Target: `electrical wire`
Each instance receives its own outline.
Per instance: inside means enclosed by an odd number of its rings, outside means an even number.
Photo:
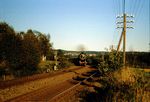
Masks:
[[[120,16],[120,8],[121,10],[120,4],[120,0],[118,0],[118,10],[119,8],[118,13]]]
[[[118,0],[113,0],[113,6],[112,7],[114,11],[115,17],[118,15],[119,11]],[[115,42],[117,34],[118,34],[116,28],[116,21],[115,19],[114,29],[111,43],[114,47],[116,45]]]
[[[132,11],[131,13],[132,6],[132,2],[129,0],[128,0],[128,4],[129,8],[128,13],[130,13],[131,15]],[[132,1],[133,1],[134,0],[132,0]]]
[[[116,45],[117,45],[115,41],[116,41],[116,36],[117,38],[119,33],[117,32],[119,32],[116,28],[116,22],[117,18],[115,21],[115,22],[113,34],[111,43],[114,47],[116,50]],[[121,15],[120,14],[120,2],[117,0],[113,0],[113,9],[116,9],[114,10],[115,16]]]
[[[135,14],[136,16],[140,8],[141,0],[139,0],[137,4],[137,8],[135,12]],[[142,0],[142,1],[143,1],[144,0]]]
[[[136,15],[135,13],[136,17],[136,19],[135,17],[136,24],[141,16],[142,13],[143,15],[142,9],[143,11],[144,4],[147,2],[144,2],[147,0],[143,0],[145,1],[142,0],[140,1],[143,1],[141,4],[139,7],[139,11],[137,11]]]
[[[112,8],[114,12],[115,16],[117,16],[117,6],[115,1],[117,0],[113,0],[113,3]]]
[[[137,4],[138,0],[134,0],[136,1],[133,3],[133,11],[132,11],[133,13],[134,15],[137,8]]]

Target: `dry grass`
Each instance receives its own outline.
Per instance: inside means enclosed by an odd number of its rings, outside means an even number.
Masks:
[[[138,75],[135,69],[129,68],[125,68],[121,69],[113,73],[114,78],[117,79],[118,82],[120,83],[124,82],[125,83],[134,83],[135,82],[137,77],[138,77]]]
[[[150,98],[150,86],[149,75],[149,71],[147,68],[146,70],[134,68],[129,68],[130,67],[126,68],[122,68],[118,70],[111,72],[106,73],[104,76],[99,76],[102,77],[97,80],[98,86],[103,86],[101,87],[94,87],[94,90],[97,92],[95,93],[88,91],[83,91],[82,94],[81,99],[85,100],[87,102],[92,102],[88,100],[92,99],[90,100],[95,100],[94,102],[104,101],[105,102],[149,102]],[[89,83],[88,85],[90,85]],[[96,86],[95,84],[94,86]],[[93,97],[90,97],[91,96]]]
[[[150,72],[150,69],[139,69],[139,70],[147,72]]]
[[[144,75],[145,72],[150,72],[150,69],[142,69],[128,68],[125,68],[121,69],[113,73],[113,76],[116,80],[117,78],[118,83],[122,83],[132,86],[135,90],[135,97],[134,101],[137,102],[149,102],[150,98],[149,83],[150,83],[148,79]],[[128,90],[127,88],[126,90]]]

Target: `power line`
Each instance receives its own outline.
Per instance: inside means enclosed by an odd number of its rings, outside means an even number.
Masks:
[[[138,0],[134,0],[136,1],[133,3],[133,11],[132,11],[134,15],[135,13],[135,12],[137,8],[136,9],[137,5],[136,7],[137,3]]]
[[[145,1],[142,0],[140,1],[143,1],[141,4],[139,7],[139,11],[135,14],[136,16],[135,20],[136,20],[137,23],[140,17],[143,12],[140,12],[143,10],[144,4],[147,2],[144,2],[147,0],[143,0]]]
[[[120,16],[121,10],[120,0],[118,0],[118,3],[119,11],[118,13]]]
[[[131,1],[130,0],[128,0],[128,4],[131,4],[129,5],[129,13],[131,14],[133,12],[131,12],[131,9],[132,9],[132,3],[130,3]],[[133,1],[133,0],[132,1]]]
[[[130,12],[132,15],[133,11],[134,0],[128,2],[130,2]]]
[[[119,12],[120,16],[122,13],[122,9],[121,0],[119,0],[120,11]]]
[[[113,0],[113,5],[112,9],[114,10],[115,18],[119,13],[119,3],[118,2],[120,1],[116,0]],[[116,46],[117,37],[119,36],[117,36],[120,32],[118,30],[114,29],[112,39],[112,45],[115,46]],[[116,23],[116,20],[115,21]],[[115,26],[115,25],[114,24],[114,26]]]
[[[123,14],[125,14],[125,9],[126,3],[125,5],[125,0],[123,0],[123,5],[122,10],[123,8]]]
[[[118,8],[117,1],[115,0],[113,0],[113,9],[115,13],[115,17],[118,13]]]
[[[137,4],[137,10],[136,8],[134,13],[135,13],[136,16],[140,8],[141,0],[139,0]]]
[[[135,14],[136,7],[137,3],[138,0],[133,0],[133,3],[131,0],[131,4],[134,4],[132,6],[131,13],[134,14]]]

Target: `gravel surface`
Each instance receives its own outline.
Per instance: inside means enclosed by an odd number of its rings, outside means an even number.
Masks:
[[[38,96],[41,100],[43,96],[44,97],[48,97],[46,96],[47,92],[50,98],[51,95],[51,97],[59,92],[59,90],[63,89],[64,87],[64,89],[69,87],[73,84],[69,83],[71,84],[68,83],[69,81],[70,80],[77,75],[91,70],[91,68],[87,67],[82,68],[76,67],[71,67],[64,71],[67,73],[61,73],[56,76],[54,76],[42,79],[29,82],[19,85],[13,86],[8,88],[2,89],[0,89],[0,96],[1,100],[6,101],[14,98],[25,97],[24,93],[25,94],[28,95],[28,93],[33,93],[32,95],[28,96],[28,98],[37,99],[39,98],[37,98]],[[47,90],[47,91],[45,95],[43,91],[43,90]],[[40,94],[42,95],[41,98],[40,98]],[[43,93],[39,93],[39,92],[43,92]],[[75,70],[76,69],[78,70]],[[38,92],[35,92],[36,91]]]

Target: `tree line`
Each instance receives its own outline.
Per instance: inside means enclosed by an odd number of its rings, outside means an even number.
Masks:
[[[127,52],[126,57],[128,67],[129,66],[137,68],[139,67],[140,68],[150,68],[150,52]]]
[[[52,44],[50,41],[50,36],[49,34],[47,35],[37,31],[32,31],[34,30],[30,29],[25,32],[16,32],[11,26],[4,22],[0,22],[0,73],[1,75],[8,72],[12,72],[15,75],[21,75],[32,74],[36,72],[37,68],[38,65],[42,58],[42,56],[46,56],[49,55],[52,50]]]

